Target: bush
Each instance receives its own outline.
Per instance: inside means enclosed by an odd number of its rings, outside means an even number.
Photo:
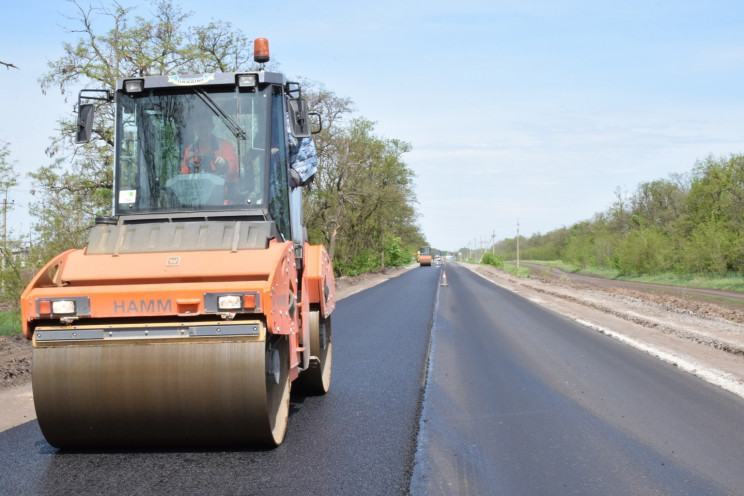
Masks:
[[[671,269],[673,265],[673,255],[669,239],[661,232],[654,228],[639,228],[629,232],[621,241],[616,252],[616,267],[622,275],[654,275]]]
[[[700,273],[724,277],[730,268],[738,268],[736,263],[741,254],[735,249],[740,243],[738,234],[728,230],[721,224],[714,222],[707,222],[696,226],[690,236],[683,244],[681,255],[683,267],[691,273]]]
[[[367,249],[358,256],[347,263],[340,260],[334,260],[334,268],[336,276],[355,276],[364,273],[380,269],[381,266],[379,258]]]
[[[482,259],[482,263],[503,269],[504,268],[504,264],[503,260],[499,257],[491,253],[485,253]]]
[[[412,262],[410,253],[403,249],[401,245],[401,237],[391,237],[393,238],[387,242],[385,249],[385,265],[389,267],[398,267],[407,265]]]

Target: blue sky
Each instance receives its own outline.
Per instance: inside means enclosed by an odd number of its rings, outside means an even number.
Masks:
[[[286,74],[319,82],[339,96],[352,98],[358,115],[375,122],[378,136],[408,141],[414,149],[403,158],[415,172],[420,225],[432,246],[453,251],[495,234],[497,240],[515,236],[518,220],[521,234],[542,233],[586,219],[606,209],[615,199],[615,192],[632,193],[639,183],[690,171],[698,159],[744,152],[744,3],[737,1],[528,1],[382,1],[350,7],[348,2],[266,2],[181,0],[182,9],[193,12],[192,24],[203,24],[216,19],[228,20],[250,37],[268,37],[273,59]],[[0,86],[4,116],[0,121],[0,139],[10,142],[17,171],[23,174],[49,162],[44,153],[59,116],[72,110],[74,96],[67,102],[54,90],[43,96],[37,82],[48,60],[59,58],[63,41],[77,38],[63,29],[75,6],[65,1],[11,2],[0,19],[0,60],[18,65],[21,71],[0,69]],[[16,202],[8,227],[27,233],[32,223],[27,213],[29,182],[25,179],[8,197]],[[148,17],[151,7],[144,0],[139,12]]]

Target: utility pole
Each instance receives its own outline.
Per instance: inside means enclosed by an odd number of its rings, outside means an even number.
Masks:
[[[517,269],[519,269],[520,265],[519,246],[519,236],[520,238],[519,231],[519,218],[517,221],[517,243],[516,247],[517,253]]]
[[[5,197],[3,200],[3,225],[2,248],[3,252],[2,255],[2,268],[4,272],[6,265],[7,241],[7,190],[6,188]]]
[[[3,274],[6,268],[6,259],[8,255],[7,248],[7,214],[8,204],[7,197],[8,191],[6,188],[5,195],[3,202],[3,222],[2,245],[2,261],[1,265]],[[4,292],[5,288],[4,280],[2,280],[1,288]]]

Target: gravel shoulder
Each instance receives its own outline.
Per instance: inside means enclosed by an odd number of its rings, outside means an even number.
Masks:
[[[666,290],[642,285],[630,286],[624,282],[569,274],[560,271],[536,269],[532,278],[517,278],[490,266],[460,264],[492,282],[609,337],[625,343],[744,398],[744,314],[740,305],[723,293],[711,303],[710,294],[700,295],[677,288]],[[22,335],[0,338],[0,432],[35,418],[31,385],[31,345]],[[404,268],[388,269],[351,278],[338,278],[336,288],[337,301],[419,266],[412,265]]]

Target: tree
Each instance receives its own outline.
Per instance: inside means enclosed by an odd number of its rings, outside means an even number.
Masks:
[[[320,85],[316,87],[306,85],[304,95],[311,110],[319,113],[324,125],[323,130],[314,136],[314,140],[318,158],[318,171],[314,180],[314,186],[305,197],[305,223],[311,242],[322,242],[328,247],[329,255],[334,260],[338,233],[343,224],[342,213],[351,203],[344,193],[356,179],[347,168],[341,167],[339,163],[346,149],[345,142],[345,119],[352,113],[353,105],[349,98],[342,98]]]
[[[697,162],[693,171],[691,184],[686,207],[686,216],[683,220],[681,229],[684,234],[683,252],[684,260],[693,269],[723,275],[729,270],[744,271],[744,247],[740,241],[744,235],[744,155],[732,155],[716,159],[712,156]]]
[[[5,196],[7,199],[7,193],[9,189],[18,185],[18,175],[15,171],[14,167],[14,163],[11,159],[10,144],[0,139],[0,190]]]
[[[69,32],[79,36],[76,41],[63,43],[63,56],[48,63],[49,71],[39,79],[43,93],[56,86],[63,95],[81,87],[113,89],[117,78],[178,73],[193,73],[250,69],[252,52],[247,37],[228,22],[212,22],[202,27],[187,24],[191,15],[169,0],[161,0],[155,4],[152,20],[135,15],[133,7],[125,7],[114,0],[108,5],[86,8],[76,1],[71,1],[76,13],[68,18]],[[81,146],[73,145],[75,120],[73,116],[64,116],[59,122],[60,134],[53,139],[46,152],[53,162],[31,174],[34,184],[33,194],[40,198],[33,210],[39,221],[35,227],[45,241],[40,258],[44,260],[66,249],[83,245],[95,216],[108,213],[112,202],[113,170],[113,105],[103,103],[98,107],[91,143]]]
[[[384,263],[386,246],[397,253],[396,236],[403,246],[419,243],[423,238],[415,224],[413,173],[400,158],[411,146],[401,140],[387,140],[374,136],[374,124],[362,118],[348,120],[352,110],[352,100],[339,97],[317,84],[305,84],[304,94],[311,110],[321,114],[325,129],[315,137],[319,168],[315,184],[306,197],[305,209],[308,234],[312,242],[325,242],[333,259],[349,265],[365,258],[364,267]],[[189,26],[190,16],[169,0],[161,0],[156,4],[152,20],[135,16],[133,8],[124,7],[114,0],[108,5],[84,8],[74,0],[75,14],[67,18],[71,25],[70,32],[78,36],[77,41],[63,44],[63,56],[49,63],[49,71],[39,79],[43,92],[57,87],[62,94],[69,94],[80,87],[113,89],[117,78],[162,74],[249,70],[252,57],[247,37],[226,22],[212,22],[203,26]],[[60,135],[53,139],[47,151],[53,163],[33,173],[34,193],[41,199],[35,206],[38,233],[45,241],[40,259],[45,260],[66,249],[83,245],[95,216],[108,213],[112,202],[113,170],[113,108],[108,103],[98,105],[91,143],[81,146],[72,146],[75,123],[71,115],[60,119]]]
[[[305,84],[305,93],[310,109],[322,115],[323,131],[314,137],[319,161],[319,169],[312,188],[306,198],[305,215],[308,232],[312,242],[324,242],[338,267],[349,267],[359,261],[357,269],[367,270],[391,263],[391,255],[395,264],[401,258],[391,253],[398,252],[397,237],[401,246],[410,251],[423,244],[424,238],[415,222],[415,195],[413,191],[413,173],[402,160],[402,155],[410,150],[409,144],[399,140],[385,140],[374,135],[375,124],[363,118],[351,118],[354,103],[348,98],[339,97],[318,84]],[[385,260],[385,251],[391,252]]]
[[[668,180],[663,179],[641,183],[637,188],[636,192],[630,199],[631,216],[636,215],[643,217],[648,224],[660,228],[669,228],[683,214],[684,204],[689,188],[683,176],[679,175],[674,175]]]
[[[339,272],[368,270],[385,264],[385,249],[397,250],[395,243],[388,244],[398,236],[404,246],[420,242],[423,238],[415,225],[415,196],[413,190],[413,174],[400,157],[410,149],[410,145],[400,140],[385,140],[374,135],[374,123],[363,118],[354,118],[348,124],[340,125],[341,118],[350,112],[350,101],[327,94],[323,99],[327,106],[321,108],[321,113],[330,113],[335,126],[329,126],[316,139],[319,158],[319,170],[307,203],[307,223],[309,235],[320,237],[327,245]]]
[[[0,286],[2,290],[0,298],[4,303],[9,303],[16,307],[25,282],[20,272],[20,261],[17,253],[20,247],[20,241],[15,239],[12,233],[7,230],[7,217],[14,204],[7,202],[8,190],[18,185],[18,176],[14,167],[15,163],[11,158],[10,144],[0,140],[0,192],[3,196],[3,212],[2,243],[0,247],[2,262],[0,266]]]
[[[697,161],[690,175],[672,174],[669,178],[641,183],[633,194],[626,198],[617,190],[617,198],[606,211],[595,215],[592,220],[575,224],[568,231],[564,228],[528,240],[529,249],[533,256],[553,253],[558,245],[563,260],[581,267],[592,266],[617,269],[621,274],[646,275],[669,271],[674,271],[681,275],[701,274],[723,276],[732,271],[744,274],[744,245],[741,241],[744,236],[744,155],[733,154],[727,157],[711,157]],[[499,253],[509,253],[511,240],[505,240],[498,245]]]

